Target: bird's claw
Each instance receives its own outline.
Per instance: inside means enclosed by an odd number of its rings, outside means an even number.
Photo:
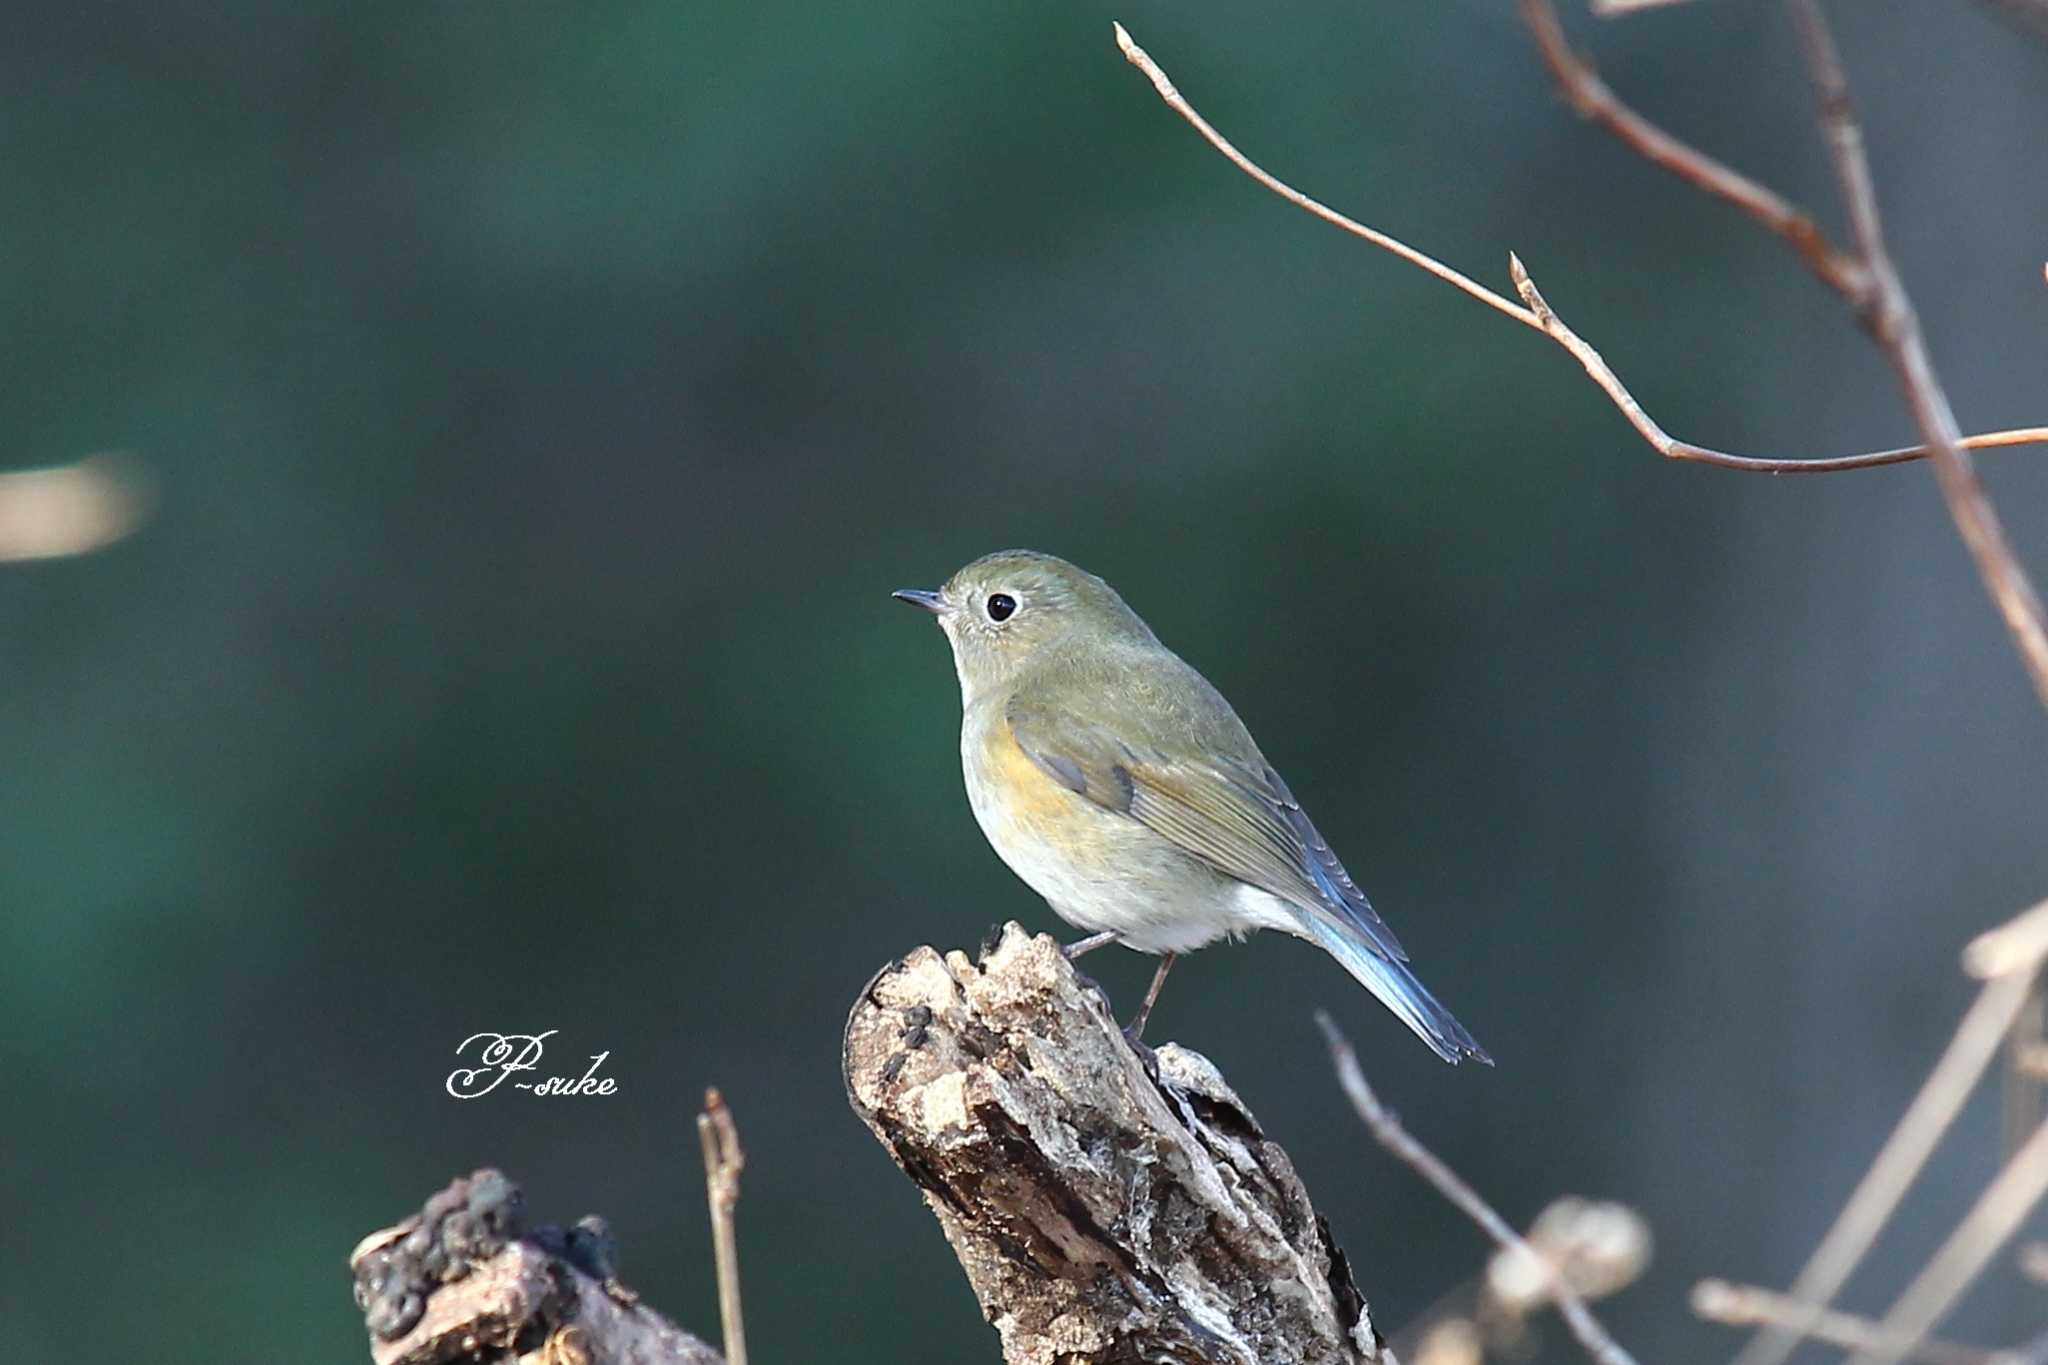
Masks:
[[[1126,1027],[1121,1030],[1124,1040],[1137,1057],[1148,1078],[1157,1086],[1161,1081],[1155,1049],[1142,1041],[1141,1032],[1135,1031],[1133,1027]]]

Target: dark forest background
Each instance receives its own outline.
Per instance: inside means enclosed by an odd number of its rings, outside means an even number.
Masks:
[[[1319,954],[1273,938],[1202,953],[1178,968],[1150,1030],[1214,1057],[1296,1161],[1387,1326],[1407,1322],[1481,1263],[1480,1236],[1362,1136],[1333,1088],[1308,1009],[1332,1006],[1403,1119],[1521,1221],[1562,1191],[1628,1200],[1653,1222],[1659,1259],[1608,1316],[1648,1360],[1712,1359],[1736,1341],[1685,1310],[1694,1277],[1787,1281],[1935,1056],[1968,997],[1958,947],[2048,891],[2048,728],[1924,468],[1777,479],[1660,462],[1555,347],[1256,190],[1166,111],[1110,41],[1121,18],[1210,117],[1281,175],[1503,287],[1510,247],[1676,435],[1754,453],[1836,454],[1914,439],[1888,373],[1831,296],[1747,223],[1640,164],[1562,107],[1505,4],[1063,5],[23,2],[0,19],[0,468],[128,450],[157,490],[153,520],[102,555],[0,569],[0,1343],[14,1360],[364,1359],[344,1258],[454,1173],[501,1164],[544,1218],[612,1217],[628,1282],[707,1336],[718,1320],[692,1115],[707,1082],[731,1098],[748,1148],[741,1243],[759,1360],[994,1359],[996,1349],[934,1224],[842,1098],[838,1030],[869,972],[918,943],[968,947],[1004,918],[1068,934],[985,847],[961,795],[951,663],[930,624],[887,599],[991,548],[1030,544],[1099,571],[1225,691],[1498,1070],[1444,1068]],[[2048,46],[1973,4],[1835,5],[1898,257],[1966,430],[2044,421]],[[1776,5],[1719,0],[1572,32],[1646,111],[1840,222],[1788,25]],[[1996,1096],[1972,1109],[1847,1302],[1884,1305],[1999,1161]],[[456,1043],[479,1030],[557,1030],[550,1071],[608,1050],[613,1099],[448,1098]],[[2020,449],[1982,460],[2018,545],[2048,570],[2048,456]],[[2041,1325],[2040,1293],[2003,1267],[1972,1295],[1956,1335],[2005,1342]],[[1128,1005],[1150,962],[1113,950],[1088,965]]]

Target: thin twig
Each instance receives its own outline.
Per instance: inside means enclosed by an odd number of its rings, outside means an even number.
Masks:
[[[1828,1304],[1860,1262],[1947,1131],[1998,1050],[2010,1024],[2031,991],[2032,970],[1991,978],[1960,1022],[1946,1049],[1792,1286],[1789,1299],[1807,1310],[1770,1323],[1736,1357],[1735,1365],[1783,1365],[1803,1336],[1812,1332]]]
[[[735,1223],[735,1214],[744,1159],[732,1114],[716,1088],[706,1090],[704,1111],[697,1118],[706,1175],[707,1201],[711,1217],[726,1365],[747,1365]]]
[[[2002,1151],[2008,1157],[2043,1119],[2043,1079],[2048,1077],[2048,1034],[2044,1034],[2044,1024],[2048,1021],[2038,977],[2007,1036]]]
[[[1519,0],[1519,6],[1539,53],[1576,112],[1607,129],[1628,148],[1710,196],[1733,205],[1786,242],[1821,280],[1858,306],[1870,290],[1869,274],[1857,259],[1838,250],[1810,216],[1770,190],[1652,124],[1613,94],[1585,60],[1570,48],[1551,0]]]
[[[1857,1352],[1849,1365],[1889,1365],[1938,1323],[2048,1191],[2048,1124],[2043,1124],[2010,1160],[1921,1273],[1912,1282],[1880,1323],[1880,1341]]]
[[[1894,370],[1924,443],[1931,451],[1938,482],[1961,535],[2012,637],[2043,705],[2048,707],[2048,626],[2039,597],[2009,545],[1999,519],[1963,446],[1956,420],[1927,353],[1917,315],[1888,252],[1863,139],[1834,40],[1816,0],[1789,0],[1811,79],[1819,98],[1819,119],[1831,151],[1858,247],[1872,281],[1869,328]]]
[[[1674,439],[1651,418],[1598,353],[1559,318],[1541,298],[1518,259],[1510,257],[1510,272],[1526,306],[1520,306],[1426,253],[1336,211],[1273,176],[1239,150],[1186,101],[1160,66],[1135,42],[1121,24],[1115,24],[1115,39],[1127,60],[1147,75],[1162,101],[1243,172],[1276,195],[1319,218],[1426,271],[1500,313],[1551,338],[1574,357],[1650,446],[1667,458],[1747,471],[1780,474],[1828,473],[1896,464],[1925,458],[1930,452],[1925,444],[1841,457],[1806,459],[1759,457],[1726,452]],[[1973,449],[2048,443],[2048,427],[2028,427],[1964,437],[1962,444]]]
[[[1405,260],[1530,328],[1544,330],[1534,313],[1512,303],[1495,292],[1423,252],[1333,210],[1268,173],[1228,141],[1183,98],[1165,72],[1132,38],[1120,23],[1112,23],[1116,40],[1125,57],[1149,77],[1161,99],[1237,167],[1274,193],[1306,211]]]
[[[1555,1265],[1539,1253],[1450,1168],[1404,1129],[1394,1114],[1385,1108],[1367,1083],[1351,1045],[1326,1012],[1318,1011],[1315,1017],[1326,1038],[1339,1083],[1364,1124],[1382,1146],[1410,1166],[1502,1248],[1545,1268],[1551,1297],[1570,1328],[1591,1357],[1603,1365],[1636,1365],[1631,1355],[1605,1331],[1581,1297]]]
[[[1832,1309],[1813,1312],[1813,1305],[1761,1287],[1732,1284],[1715,1278],[1699,1281],[1692,1290],[1691,1305],[1697,1316],[1726,1325],[1800,1324],[1805,1335],[1828,1344],[1853,1350],[1880,1341],[1881,1328],[1869,1319]],[[1907,1357],[1931,1365],[2016,1365],[2005,1352],[1935,1340],[1924,1340],[1907,1352]]]

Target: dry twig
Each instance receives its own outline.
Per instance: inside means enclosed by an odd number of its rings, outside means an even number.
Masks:
[[[2048,1013],[2038,977],[2006,1038],[2003,1152],[2010,1156],[2042,1120],[2043,1079],[2048,1079]]]
[[[1543,300],[1517,258],[1510,257],[1510,272],[1526,306],[1520,306],[1426,253],[1336,211],[1271,175],[1222,136],[1179,92],[1162,68],[1135,42],[1121,24],[1115,24],[1115,36],[1125,58],[1147,75],[1161,99],[1234,165],[1270,191],[1307,212],[1426,271],[1500,313],[1551,338],[1572,355],[1647,443],[1666,458],[1762,473],[1826,473],[1896,464],[1926,458],[1930,450],[1924,445],[1839,457],[1808,459],[1761,457],[1726,452],[1675,439],[1650,417],[1596,350],[1564,323]],[[2048,443],[2048,427],[2028,427],[1962,437],[1961,444],[1971,449]]]
[[[1817,1332],[1829,1302],[1861,1261],[1979,1081],[2032,994],[2041,965],[2048,960],[2048,902],[2044,902],[1973,938],[1961,954],[1965,972],[1986,983],[1958,1026],[1951,1041],[1858,1186],[1792,1286],[1787,1302],[1795,1308],[1770,1320],[1737,1357],[1734,1365],[1783,1365],[1802,1336]]]
[[[1382,1104],[1367,1082],[1351,1045],[1326,1012],[1318,1011],[1315,1017],[1324,1034],[1341,1087],[1373,1137],[1392,1154],[1410,1166],[1502,1248],[1545,1268],[1551,1297],[1569,1327],[1591,1357],[1602,1365],[1635,1365],[1634,1358],[1607,1333],[1576,1290],[1550,1260],[1541,1255],[1445,1163],[1404,1129],[1397,1117]]]
[[[706,1090],[704,1111],[697,1118],[706,1174],[707,1199],[712,1225],[726,1365],[747,1365],[735,1225],[735,1213],[744,1158],[731,1112],[715,1087]]]
[[[1703,1318],[1729,1326],[1797,1325],[1802,1335],[1848,1349],[1866,1348],[1882,1339],[1879,1325],[1865,1318],[1831,1309],[1813,1313],[1811,1304],[1761,1287],[1734,1284],[1709,1278],[1694,1285],[1691,1302],[1694,1313]],[[2004,1352],[1934,1340],[1925,1340],[1910,1349],[1905,1357],[1931,1365],[2010,1365]]]
[[[1819,99],[1819,118],[1831,151],[1861,257],[1871,279],[1867,326],[1892,367],[1933,461],[1939,485],[1990,594],[2006,622],[2042,703],[2048,707],[2048,627],[2039,597],[2007,541],[1999,519],[1964,448],[1959,427],[1927,353],[1916,312],[1888,253],[1863,139],[1834,40],[1816,0],[1788,0],[1800,34],[1802,52]]]
[[[1881,1320],[1878,1340],[1851,1357],[1850,1365],[1891,1365],[1938,1323],[2048,1191],[2048,1124],[2043,1124],[2015,1154],[1932,1259]]]
[[[1961,1109],[1998,1050],[2010,1024],[2030,993],[2032,970],[1990,979],[1958,1026],[1950,1043],[1789,1291],[1789,1301],[1806,1310],[1764,1320],[1769,1324],[1737,1356],[1735,1365],[1782,1365],[1804,1335],[1817,1333],[1827,1305],[1864,1257]]]
[[[1114,32],[1123,55],[1150,78],[1159,97],[1234,165],[1269,190],[1315,216],[1444,280],[1480,302],[1547,336],[1568,351],[1648,444],[1667,457],[1762,472],[1828,472],[1933,457],[1945,499],[2044,704],[2048,704],[2048,633],[2038,598],[2009,546],[1967,454],[1970,449],[2048,441],[2048,427],[1962,437],[1926,353],[1914,310],[1885,248],[1872,182],[1838,56],[1814,0],[1791,0],[1857,242],[1853,256],[1833,246],[1806,215],[1770,191],[1663,132],[1616,99],[1566,45],[1548,0],[1521,0],[1541,53],[1575,105],[1651,161],[1739,208],[1787,242],[1817,275],[1841,294],[1891,362],[1924,441],[1919,447],[1825,460],[1785,460],[1736,455],[1677,441],[1652,419],[1601,356],[1550,308],[1519,259],[1510,255],[1510,270],[1522,307],[1413,247],[1330,209],[1265,171],[1220,134],[1183,98],[1164,71],[1118,24]],[[1991,981],[1794,1288],[1805,1321],[1773,1327],[1754,1341],[1738,1365],[1779,1365],[1869,1247],[1988,1063],[2027,994],[2039,957],[2029,942],[2001,950],[2026,957],[2026,976],[1999,975]],[[2004,1239],[1987,1196],[1883,1324],[1887,1349],[1923,1334]],[[1497,1237],[1514,1234],[1461,1182],[1393,1123],[1358,1076],[1345,1086],[1373,1131]],[[2033,1193],[2030,1159],[2043,1139],[2029,1142],[1992,1188],[2008,1195]],[[1326,1021],[1342,1077],[1348,1049]],[[2041,1148],[2042,1180],[2048,1188],[2048,1147]],[[1604,1334],[1584,1341],[1599,1356]],[[1578,1329],[1578,1319],[1562,1299],[1559,1307]]]
[[[2048,706],[2048,635],[2039,598],[2006,541],[1998,518],[1964,452],[1967,447],[1933,371],[1913,308],[1886,250],[1872,181],[1840,60],[1816,0],[1791,0],[1808,65],[1821,99],[1821,122],[1830,144],[1858,245],[1854,254],[1837,250],[1808,215],[1775,194],[1655,126],[1615,97],[1567,43],[1551,0],[1519,0],[1521,11],[1544,61],[1575,108],[1645,158],[1709,195],[1732,204],[1786,242],[1809,268],[1848,302],[1856,319],[1884,351],[1897,374],[1959,530],[2018,647],[2040,699]]]
[[[1576,112],[1607,129],[1628,148],[1710,196],[1730,203],[1786,242],[1823,281],[1854,303],[1864,299],[1870,288],[1869,273],[1858,260],[1838,250],[1809,215],[1770,190],[1679,139],[1642,117],[1612,93],[1587,62],[1570,48],[1551,0],[1519,0],[1520,10],[1540,55]]]

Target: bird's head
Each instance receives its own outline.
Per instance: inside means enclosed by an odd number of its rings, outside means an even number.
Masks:
[[[933,613],[951,645],[965,703],[1008,680],[1047,648],[1082,649],[1123,639],[1153,639],[1149,630],[1106,582],[1057,557],[1030,550],[1008,550],[986,555],[964,566],[936,591],[904,589],[892,595]]]

